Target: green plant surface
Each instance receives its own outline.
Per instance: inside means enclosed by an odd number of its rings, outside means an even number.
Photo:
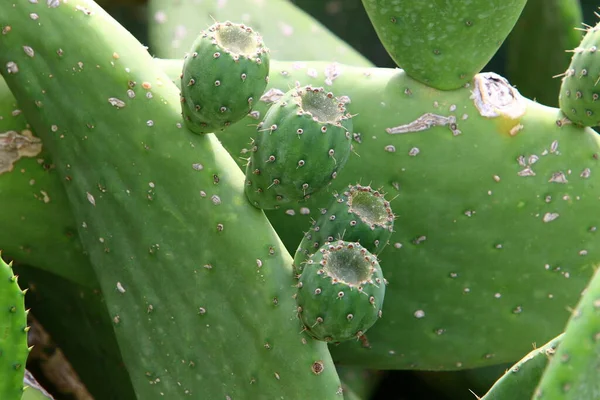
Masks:
[[[24,386],[25,388],[21,397],[21,400],[53,400],[53,397],[37,382],[32,374],[26,370],[24,380]]]
[[[432,87],[443,90],[457,89],[469,82],[491,59],[498,50],[519,18],[527,0],[483,0],[461,1],[434,0],[430,1],[406,0],[399,2],[395,0],[363,0],[363,4],[381,42],[397,65],[405,70],[409,76]]]
[[[191,395],[224,398],[272,398],[277,397],[338,398],[340,383],[325,344],[303,338],[296,325],[289,323],[294,317],[291,258],[262,213],[244,200],[243,175],[214,135],[194,135],[183,128],[178,90],[154,64],[143,46],[91,1],[39,4],[27,1],[0,5],[0,27],[11,27],[9,34],[0,36],[0,64],[12,66],[1,71],[33,127],[50,151],[63,182],[77,223],[79,235],[100,283],[126,367],[138,398],[149,399]],[[34,12],[42,23],[30,18]],[[93,93],[83,89],[94,86]]]
[[[555,400],[596,399],[600,398],[600,381],[597,374],[600,369],[600,272],[596,272],[583,293],[566,326],[562,340],[554,356],[549,362],[532,398],[536,400],[540,399]]]
[[[206,29],[216,21],[235,21],[251,26],[263,36],[271,52],[272,58],[279,60],[293,60],[298,59],[332,61],[342,61],[347,64],[366,67],[372,65],[367,59],[350,46],[327,30],[326,27],[287,0],[250,1],[244,0],[205,0],[200,2],[193,0],[166,1],[158,0],[149,0],[148,11],[150,20],[149,33],[152,54],[161,58],[183,58],[202,29]],[[295,43],[292,47],[289,43]]]
[[[27,346],[27,336],[26,313],[24,301],[25,292],[20,287],[10,265],[5,263],[0,255],[0,310],[0,346],[0,398],[9,400],[20,399],[23,391],[23,383],[25,371],[25,365],[29,350]]]
[[[563,333],[541,347],[532,351],[508,369],[480,400],[530,400],[532,397],[545,369],[555,353],[562,339]]]
[[[273,62],[269,89],[282,91],[295,83],[324,85],[330,70],[337,69],[336,78],[327,86],[333,93],[353,99],[347,109],[354,117],[354,153],[329,189],[298,205],[265,212],[289,251],[295,251],[302,237],[330,200],[331,193],[343,190],[350,183],[362,182],[385,192],[397,217],[390,243],[379,256],[385,277],[389,280],[382,319],[367,333],[368,342],[347,342],[331,348],[335,361],[379,369],[458,369],[512,362],[530,350],[531,343],[544,343],[561,332],[568,317],[567,308],[576,305],[578,293],[586,284],[600,258],[596,228],[600,222],[596,209],[600,190],[594,174],[597,168],[600,140],[593,130],[555,123],[562,118],[560,111],[523,98],[498,75],[482,74],[465,89],[439,92],[417,82],[398,69],[365,69],[327,63]],[[250,116],[218,136],[231,155],[239,154],[241,167],[250,146],[246,127],[257,123]],[[263,114],[270,104],[262,102],[255,109]],[[502,100],[484,93],[503,93]]]
[[[583,17],[579,0],[528,0],[522,13],[506,41],[506,76],[512,84],[516,86],[523,95],[547,106],[558,107],[558,95],[562,81],[555,77],[563,73],[567,68],[570,62],[571,55],[568,51],[577,47],[581,40],[582,32],[578,29],[582,27]]]

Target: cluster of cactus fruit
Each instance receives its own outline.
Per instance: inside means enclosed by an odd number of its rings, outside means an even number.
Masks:
[[[311,46],[287,41],[287,34],[262,36],[270,21],[237,23],[234,13],[243,3],[229,4],[230,14],[193,37],[177,59],[153,59],[143,45],[92,0],[14,0],[0,4],[0,71],[8,86],[0,87],[0,248],[15,264],[0,264],[0,338],[0,399],[48,398],[26,377],[28,308],[51,329],[83,381],[97,398],[133,399],[178,398],[360,398],[341,379],[344,366],[382,370],[458,370],[515,362],[533,342],[546,343],[509,368],[482,399],[600,399],[600,260],[597,170],[600,157],[600,138],[591,128],[600,124],[600,63],[600,25],[587,28],[561,81],[558,109],[526,99],[500,75],[480,72],[516,25],[527,0],[424,2],[420,0],[362,0],[365,9],[385,49],[401,70],[310,60]],[[159,1],[150,1],[158,30],[169,20]],[[300,13],[290,4],[273,0],[259,6],[278,12]],[[185,1],[169,6],[192,16],[198,2]],[[300,46],[291,53],[303,61],[277,59],[287,46]],[[74,334],[57,326],[78,326]],[[275,52],[269,43],[282,42]]]

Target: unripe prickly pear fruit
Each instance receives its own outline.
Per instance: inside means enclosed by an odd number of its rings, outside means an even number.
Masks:
[[[328,185],[345,165],[351,152],[352,121],[342,101],[320,87],[305,86],[291,89],[270,107],[257,129],[258,133],[252,144],[251,153],[246,172],[246,194],[250,202],[258,208],[267,209],[278,209],[281,205],[307,199],[314,193]]]
[[[221,130],[245,117],[251,110],[254,102],[259,100],[265,89],[268,82],[269,66],[269,53],[260,35],[251,28],[241,24],[236,24],[228,21],[223,23],[216,23],[196,39],[189,54],[186,55],[181,76],[181,92],[182,112],[187,128],[196,133],[208,133]]]
[[[345,241],[338,241],[334,243],[327,243],[310,257],[300,277],[296,296],[298,314],[307,332],[316,339],[329,342],[339,342],[360,337],[381,317],[386,282],[376,257],[359,244]]]
[[[314,221],[310,231],[306,233],[295,254],[294,263],[297,272],[301,271],[307,258],[316,251],[326,242],[332,242],[339,239],[351,242],[358,242],[370,252],[376,255],[380,253],[391,236],[394,224],[394,216],[389,201],[385,200],[384,195],[368,186],[350,185],[342,194],[334,193],[335,198],[316,221]]]
[[[600,87],[598,83],[600,79],[600,23],[594,27],[588,29],[579,46],[573,50],[573,55],[569,66],[562,79],[559,100],[560,109],[569,120],[578,125],[590,127],[600,125]]]

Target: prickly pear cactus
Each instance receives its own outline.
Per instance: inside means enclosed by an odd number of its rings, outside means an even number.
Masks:
[[[363,4],[382,43],[392,58],[409,76],[430,86],[442,90],[457,89],[472,79],[475,74],[479,72],[498,50],[515,24],[527,0],[489,0],[457,1],[437,0],[433,1],[413,0],[363,0]]]
[[[370,187],[358,184],[349,185],[347,189],[340,193],[334,193],[334,199],[322,213],[318,220],[314,222],[309,231],[304,236],[294,256],[294,265],[297,271],[301,273],[305,260],[326,242],[333,242],[339,239],[350,242],[358,242],[370,252],[376,255],[384,248],[393,231],[394,217],[390,204],[384,197],[382,193]]]
[[[489,390],[480,400],[500,400],[523,399],[531,399],[549,361],[553,358],[557,348],[562,340],[563,334],[561,334],[543,346],[532,351],[508,369],[505,373]]]
[[[18,400],[22,394],[26,360],[29,352],[27,345],[27,337],[26,312],[24,302],[24,292],[19,287],[16,276],[12,272],[11,265],[7,265],[2,259],[0,254],[0,379],[0,399]]]
[[[567,400],[596,399],[600,398],[600,381],[599,377],[600,365],[600,269],[597,269],[589,284],[585,290],[566,327],[562,341],[544,373],[532,399],[537,400]]]
[[[386,283],[380,266],[376,257],[359,244],[345,241],[338,241],[333,243],[326,242],[308,261],[299,279],[297,296],[298,314],[307,332],[316,339],[331,342],[339,342],[361,337],[381,317]]]
[[[250,27],[242,24],[236,24],[228,21],[223,23],[215,23],[208,30],[201,33],[194,43],[190,52],[186,55],[181,78],[181,100],[184,119],[188,128],[195,133],[206,133],[221,130],[244,117],[252,108],[253,103],[259,99],[268,83],[269,65],[269,56],[268,51],[260,35]]]
[[[600,125],[600,88],[598,84],[600,77],[600,24],[588,29],[579,46],[573,50],[573,56],[568,69],[564,74],[560,90],[559,101],[561,110],[569,120],[578,125],[592,127]]]
[[[251,146],[251,153],[246,170],[246,194],[250,202],[257,207],[264,209],[276,209],[285,204],[294,204],[307,199],[330,183],[347,162],[351,152],[352,118],[347,112],[343,102],[322,87],[305,86],[291,89],[278,99],[270,108],[258,126],[258,133]],[[278,96],[277,91],[264,94]]]

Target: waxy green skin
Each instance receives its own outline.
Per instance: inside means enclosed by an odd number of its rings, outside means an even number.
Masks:
[[[296,296],[299,317],[308,333],[316,339],[328,342],[340,342],[359,338],[381,318],[386,286],[381,267],[374,256],[359,244],[345,241],[337,241],[331,243],[327,242],[312,255],[299,278],[298,289]],[[359,281],[349,278],[360,274],[362,268],[368,268],[369,272]]]
[[[325,191],[312,197],[306,203],[265,212],[290,252],[296,250],[302,238],[297,232],[306,232],[336,191],[341,192],[351,183],[364,182],[385,192],[397,217],[395,231],[379,258],[389,282],[382,319],[367,334],[370,348],[352,340],[330,348],[335,361],[381,369],[458,369],[513,362],[531,349],[531,343],[545,343],[562,330],[568,318],[567,308],[574,306],[600,258],[597,234],[600,218],[597,211],[600,194],[598,179],[600,140],[593,130],[555,123],[563,117],[560,111],[522,98],[526,113],[519,118],[481,116],[471,97],[477,85],[454,91],[437,91],[415,81],[401,71],[390,69],[364,69],[338,65],[338,75],[328,87],[339,96],[350,96],[354,123],[353,155],[331,186]],[[269,88],[287,88],[297,82],[323,86],[330,63],[274,63]],[[431,114],[443,117],[455,116],[459,134],[448,125],[402,134],[389,134],[386,129],[409,124]],[[234,130],[218,136],[231,155],[241,154],[248,146]],[[232,130],[250,123],[253,118],[246,118]],[[257,104],[258,111],[264,111],[270,104]]]
[[[218,0],[181,0],[175,1],[149,0],[147,5],[150,18],[148,22],[148,32],[152,53],[157,57],[168,59],[182,59],[196,39],[197,32],[210,26],[216,21],[230,20],[244,23],[251,26],[265,38],[273,58],[278,60],[335,61],[363,67],[372,67],[372,63],[348,44],[332,33],[321,23],[288,0],[251,1],[245,0],[229,0],[225,2]]]
[[[237,122],[250,112],[255,101],[259,99],[264,91],[268,81],[270,57],[261,37],[248,26],[228,22],[216,23],[200,34],[185,57],[181,79],[181,99],[183,116],[187,127],[193,132],[200,134],[223,130],[231,124]],[[236,44],[253,48],[251,52],[247,47],[242,49],[229,47]]]
[[[531,399],[540,380],[549,362],[553,357],[563,338],[563,333],[541,347],[534,350],[529,353],[505,372],[480,400],[488,400]]]
[[[325,243],[340,239],[351,242],[358,242],[370,252],[376,255],[383,250],[393,231],[394,217],[388,202],[382,194],[368,186],[357,185],[351,185],[341,193],[334,193],[334,199],[330,202],[328,207],[323,209],[322,214],[304,236],[294,255],[294,267],[297,272],[301,272],[306,261],[310,255],[314,253]],[[376,224],[370,222],[367,215],[361,216],[360,210],[361,206],[368,210],[375,210],[374,213],[387,215],[385,219],[378,220]]]
[[[535,391],[532,400],[562,400],[597,399],[600,395],[600,381],[597,374],[600,368],[600,270],[597,270],[582,295],[565,329],[561,344],[546,369]]]
[[[347,115],[344,106],[338,106],[339,100],[325,92],[323,88],[301,87],[291,89],[272,104],[257,128],[257,133],[251,144],[250,156],[246,170],[245,192],[250,203],[261,209],[277,209],[286,205],[294,205],[304,201],[330,184],[343,168],[351,154],[351,145],[352,123],[351,116]],[[310,113],[305,103],[311,99],[317,98],[319,110],[327,110],[327,106],[336,108],[339,115],[334,122]]]
[[[594,27],[589,29],[579,45],[574,51],[570,64],[563,78],[560,90],[559,100],[560,108],[566,117],[572,122],[578,125],[592,127],[600,125],[600,87],[598,87],[598,79],[600,79],[600,23]]]
[[[19,399],[23,390],[23,382],[25,370],[25,365],[29,351],[27,345],[26,323],[27,317],[24,302],[24,293],[19,286],[10,266],[4,262],[0,253],[0,332],[3,332],[0,336],[0,399]]]
[[[0,6],[0,25],[13,27],[9,34],[0,36],[0,64],[15,63],[19,69],[17,73],[1,71],[33,127],[53,156],[77,222],[78,233],[100,283],[125,364],[137,396],[146,399],[187,396],[274,398],[279,397],[338,398],[339,381],[325,344],[309,340],[304,344],[295,326],[288,323],[295,313],[291,259],[261,211],[248,204],[243,194],[243,175],[214,135],[195,135],[184,128],[180,112],[179,91],[153,63],[143,46],[92,2],[72,1],[53,7],[23,1]],[[310,370],[317,359],[323,362],[324,370],[318,376]],[[128,96],[128,81],[138,82],[133,89],[135,97]],[[33,58],[22,50],[25,45],[35,50]],[[94,87],[93,97],[80,87]],[[29,17],[34,11],[40,17],[37,22]],[[89,37],[98,39],[90,49]],[[232,358],[233,354],[243,355],[243,360]],[[39,109],[34,100],[43,102]]]
[[[452,1],[444,0],[425,1],[417,0],[363,0],[363,4],[381,42],[397,65],[406,71],[409,76],[434,88],[442,90],[457,89],[470,81],[475,74],[479,73],[500,47],[514,26],[527,0],[478,0],[468,1],[456,0]]]

